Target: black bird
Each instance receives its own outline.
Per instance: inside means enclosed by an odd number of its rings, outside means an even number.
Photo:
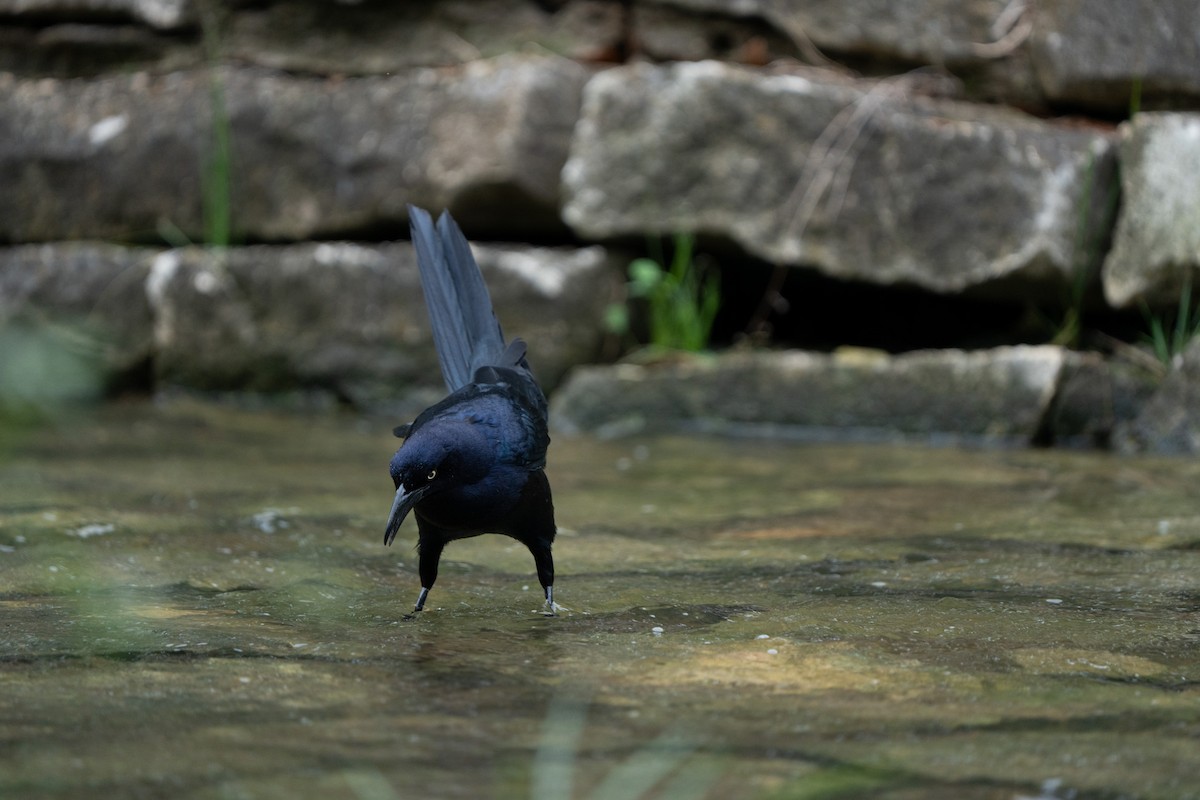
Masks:
[[[451,394],[393,432],[405,441],[389,463],[396,492],[385,531],[384,544],[389,546],[410,509],[417,519],[421,589],[413,613],[421,611],[436,580],[440,557],[447,542],[488,533],[507,534],[530,549],[545,597],[547,613],[554,614],[552,544],[556,534],[551,491],[544,470],[549,442],[546,399],[530,371],[524,342],[519,338],[506,345],[482,276],[463,233],[448,213],[443,213],[435,226],[428,212],[409,205],[410,223],[422,284],[443,376]]]

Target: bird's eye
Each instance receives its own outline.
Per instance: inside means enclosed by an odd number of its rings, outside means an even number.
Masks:
[[[426,476],[427,480],[431,481],[435,478],[437,474],[437,469],[432,469]]]

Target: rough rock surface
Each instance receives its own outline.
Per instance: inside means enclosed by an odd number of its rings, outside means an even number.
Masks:
[[[100,370],[114,378],[141,368],[153,355],[152,312],[144,288],[154,250],[93,243],[66,243],[51,245],[31,245],[0,248],[0,326],[63,327],[73,330],[77,345],[99,360]]]
[[[803,58],[803,53],[787,35],[762,19],[751,2],[751,14],[739,13],[739,4],[727,4],[726,8],[709,10],[704,3],[646,2],[640,1],[632,3],[630,19],[635,54],[653,61],[689,61],[711,59],[727,60],[742,64],[762,65],[780,58]]]
[[[901,84],[837,82],[814,72],[769,75],[712,61],[664,66],[635,65],[599,73],[586,87],[583,115],[564,171],[565,219],[584,237],[612,237],[687,229],[727,236],[755,255],[783,264],[809,264],[832,276],[887,284],[908,282],[942,293],[1016,277],[1067,285],[1078,264],[1081,216],[1100,229],[1106,222],[1102,200],[1112,180],[1112,141],[1102,134],[1048,124],[1023,115],[951,102],[908,97]]]
[[[1151,3],[1130,3],[1123,0],[1039,0],[1031,5],[1033,25],[1029,48],[1044,94],[1053,101],[1120,112],[1128,110],[1135,82],[1139,82],[1143,100],[1158,104],[1178,96],[1200,98],[1200,6],[1191,0],[1157,0]]]
[[[830,355],[801,351],[771,352],[735,352],[713,357],[694,357],[652,365],[627,364],[576,369],[553,400],[552,419],[561,429],[616,433],[646,429],[659,430],[687,422],[760,423],[822,429],[861,430],[919,435],[944,434],[1034,441],[1052,404],[1065,361],[1064,351],[1054,346],[999,348],[987,351],[920,351],[893,357],[873,351],[844,350]]]
[[[1025,45],[1033,23],[1024,5],[1003,0],[912,0],[904,3],[885,0],[752,0],[642,0],[634,4],[634,31],[637,43],[652,59],[669,60],[713,58],[747,64],[765,64],[779,58],[796,58],[813,65],[851,65],[874,75],[884,71],[903,72],[915,66],[947,71],[960,79],[954,90],[972,98],[1011,103],[1028,108],[1043,108],[1044,100]]]
[[[870,63],[945,66],[967,79],[969,93],[977,96],[980,82],[997,85],[993,95],[1040,105],[1044,102],[1116,112],[1126,110],[1134,83],[1139,81],[1143,102],[1152,106],[1200,96],[1200,12],[1191,0],[1160,0],[1146,5],[1114,0],[1040,0],[1036,3],[984,0],[635,0],[627,4],[598,0],[450,0],[400,4],[279,0],[268,3],[223,5],[220,35],[223,51],[242,62],[302,72],[330,74],[381,74],[419,66],[456,64],[531,47],[586,61],[616,61],[627,51],[662,60],[716,58],[754,64],[793,55],[820,64],[823,54]],[[199,27],[199,5],[193,0],[0,0],[0,15],[26,27],[26,32],[8,31],[0,40],[26,54],[10,62],[0,52],[0,65],[21,71],[35,64],[54,74],[92,72],[115,56],[159,69],[203,62],[200,45],[176,35]]]
[[[1136,418],[1149,398],[1158,390],[1162,376],[1142,364],[1119,357],[1106,358],[1095,352],[1065,351],[1065,359],[1054,401],[1042,429],[1040,443],[1084,447],[1111,448],[1116,434]]]
[[[306,0],[285,0],[253,7],[233,16],[223,36],[223,48],[230,55],[253,64],[294,71],[334,74],[385,74],[415,67],[453,65],[521,50],[539,50],[585,61],[612,60],[623,30],[621,4],[596,0],[574,0],[564,3],[539,3],[532,0],[447,0],[413,3],[313,3]]]
[[[995,84],[991,94],[1038,106],[1045,104],[1095,108],[1109,113],[1127,110],[1134,82],[1140,82],[1143,101],[1156,106],[1182,97],[1194,102],[1200,93],[1200,11],[1192,0],[1162,0],[1149,4],[1133,4],[1119,0],[1039,0],[1035,3],[1015,3],[1008,0],[915,0],[906,3],[887,0],[644,0],[634,6],[680,8],[682,17],[720,30],[726,18],[762,19],[770,29],[791,39],[795,51],[811,60],[814,49],[836,56],[948,67],[973,82]],[[655,43],[667,40],[658,26],[652,27]],[[766,40],[776,54],[791,55]],[[676,51],[685,57],[688,51],[677,45]]]
[[[506,57],[448,70],[417,70],[389,79],[314,80],[255,70],[223,68],[218,74],[227,110],[232,151],[232,205],[236,236],[245,240],[292,240],[390,228],[402,232],[408,202],[452,210],[464,225],[476,232],[503,229],[510,235],[562,230],[557,213],[560,169],[565,160],[587,70],[576,63],[555,57]],[[87,81],[23,80],[0,76],[0,236],[8,241],[153,237],[164,225],[180,229],[195,242],[203,238],[202,188],[212,164],[211,81],[206,70],[160,75],[138,74]]]
[[[0,248],[0,326],[7,322],[80,324],[105,347],[103,368],[111,374],[152,362],[159,383],[211,390],[326,389],[365,407],[403,402],[406,394],[441,391],[441,380],[411,245],[406,243],[366,246],[348,243],[256,246],[224,250],[128,248],[87,243]],[[552,388],[570,366],[594,359],[601,343],[603,310],[614,294],[614,269],[602,248],[566,249],[478,246],[474,248],[508,336],[524,336],[530,343],[531,361],[544,384]]]
[[[0,16],[26,17],[36,20],[61,18],[71,20],[99,20],[122,19],[138,22],[154,28],[163,29],[177,28],[194,22],[196,10],[194,0],[0,0]]]
[[[1200,270],[1200,114],[1162,113],[1139,113],[1131,122],[1122,124],[1120,151],[1123,197],[1113,245],[1103,267],[1104,292],[1110,304],[1123,308],[1142,298],[1153,304],[1164,305],[1176,302],[1186,272]]]
[[[810,43],[820,48],[841,53],[854,53],[921,63],[940,63],[982,58],[987,45],[1008,32],[1004,12],[1009,0],[982,0],[966,3],[955,0],[921,0],[899,3],[888,0],[760,0],[659,0],[662,4],[678,6],[695,12],[761,17],[802,46]]]
[[[0,333],[33,353],[80,346],[62,365],[98,357],[108,387],[172,382],[217,389],[319,388],[370,406],[412,391],[439,391],[414,276],[383,265],[412,262],[404,245],[374,245],[406,235],[406,203],[450,209],[473,238],[550,243],[570,239],[644,242],[647,236],[694,231],[721,257],[724,337],[756,291],[763,261],[806,270],[772,281],[756,314],[778,315],[810,286],[821,304],[873,295],[892,299],[902,317],[925,290],[941,294],[949,334],[934,341],[969,345],[1030,340],[1067,303],[1091,325],[1127,332],[1138,324],[1136,305],[1173,306],[1185,276],[1200,269],[1200,201],[1193,190],[1200,172],[1200,8],[1191,0],[1134,3],[1069,0],[450,0],[395,4],[344,0],[211,3],[194,0],[0,0]],[[716,359],[614,369],[638,380],[577,401],[605,421],[604,397],[629,420],[716,419],[1105,443],[1181,451],[1190,449],[1190,356],[1141,416],[1156,379],[1117,359],[1054,350],[1055,357],[1019,350],[878,357],[847,350],[835,356],[736,354]],[[510,332],[534,337],[536,367],[551,386],[565,369],[594,357],[618,265],[595,267],[592,252],[479,249]],[[229,201],[232,241],[270,245],[253,248],[160,250],[159,245],[220,239],[205,220],[204,196]],[[956,293],[1003,310],[977,340]],[[779,326],[780,333],[823,348],[846,335]],[[224,126],[213,95],[223,97],[232,149],[228,163],[213,156]],[[1052,400],[1032,390],[1035,373],[1054,373]],[[1113,132],[1136,94],[1148,112]],[[885,324],[862,340],[894,350]],[[232,178],[228,194],[208,192],[226,165]],[[1119,225],[1115,217],[1118,157],[1125,191]],[[91,241],[155,244],[139,250]],[[1065,118],[1099,110],[1100,121]]]
[[[0,0],[0,20],[16,23],[0,29],[0,67],[20,74],[66,77],[128,71],[133,66],[158,72],[203,66],[209,62],[200,20],[209,21],[222,57],[244,64],[317,75],[387,75],[418,67],[455,65],[515,52],[551,53],[586,62],[615,60],[623,47],[624,13],[621,4],[604,0],[574,0],[552,4],[530,0],[444,0],[408,3],[280,0],[264,3],[223,3],[218,14],[203,17],[191,0]]]
[[[1125,452],[1147,452],[1176,455],[1200,455],[1200,339],[1195,339],[1181,356],[1157,392],[1141,407],[1137,418],[1118,427],[1116,443],[1118,449]]]
[[[366,247],[354,244],[325,243],[313,245],[238,248],[222,253],[195,249],[165,251],[155,259],[146,287],[156,313],[155,332],[158,371],[162,382],[209,389],[243,388],[269,390],[309,387],[330,388],[360,406],[378,406],[416,389],[440,389],[441,380],[412,249],[406,244]],[[522,336],[530,342],[530,359],[541,381],[551,388],[570,365],[593,359],[600,345],[602,309],[610,296],[611,267],[599,247],[576,251],[475,247],[476,252],[508,336]]]
[[[169,70],[195,66],[204,62],[198,45],[181,45],[178,39],[142,25],[68,22],[63,24],[37,25],[32,23],[9,25],[0,24],[0,71],[26,77],[43,78],[48,77],[65,78],[127,72],[143,69]]]

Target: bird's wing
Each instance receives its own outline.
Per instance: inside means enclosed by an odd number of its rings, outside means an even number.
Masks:
[[[411,435],[434,421],[453,419],[484,426],[500,461],[531,469],[544,468],[550,439],[547,426],[544,397],[534,384],[523,373],[507,368],[495,370],[497,381],[471,383],[424,410],[411,424],[407,433]]]

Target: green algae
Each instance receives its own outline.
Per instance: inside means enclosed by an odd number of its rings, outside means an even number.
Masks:
[[[188,402],[110,407],[91,417],[22,435],[0,466],[0,796],[26,798],[520,797],[807,798],[1200,797],[1200,513],[1193,499],[1200,463],[1064,452],[684,438],[556,439],[549,467],[560,523],[556,596],[568,611],[545,619],[528,551],[501,536],[451,544],[426,613],[404,620],[416,593],[414,532],[406,525],[392,549],[381,545],[389,494],[390,421],[245,411]]]

